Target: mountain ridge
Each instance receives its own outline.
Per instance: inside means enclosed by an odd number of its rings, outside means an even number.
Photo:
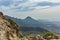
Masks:
[[[8,16],[8,18],[10,18],[15,21],[19,25],[22,27],[23,30],[25,28],[26,31],[26,28],[28,28],[30,30],[32,28],[33,29],[34,28],[34,31],[36,29],[37,30],[37,28],[38,28],[39,31],[39,27],[40,29],[44,29],[52,32],[51,32],[60,33],[60,31],[59,31],[60,29],[59,29],[60,27],[59,27],[58,22],[56,23],[55,22],[49,21],[48,20],[35,20],[34,18],[28,16],[28,17],[26,17],[25,19],[18,19],[18,18],[10,17]],[[27,27],[25,28],[25,27]],[[36,27],[38,27],[36,28]],[[33,31],[31,30],[31,31]],[[29,28],[28,28],[29,27]],[[35,27],[35,28],[34,27]],[[30,28],[30,29],[29,28]]]
[[[5,16],[9,18],[10,18],[15,21],[19,26],[20,24],[20,29],[23,31],[35,31],[42,32],[49,31],[45,29],[40,27],[39,25],[40,23],[34,19],[30,17],[29,16],[24,19],[18,19],[13,17]],[[38,25],[38,23],[39,23],[39,24]]]

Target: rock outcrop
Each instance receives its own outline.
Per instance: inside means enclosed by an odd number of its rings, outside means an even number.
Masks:
[[[0,12],[0,40],[21,40],[19,39],[24,36],[22,34],[19,30],[19,26],[13,21],[11,19],[5,18],[2,12]]]

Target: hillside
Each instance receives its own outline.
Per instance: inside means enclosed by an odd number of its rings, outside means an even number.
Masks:
[[[5,17],[4,16],[2,12],[0,12],[0,40],[21,40],[19,39],[23,37],[23,36],[21,32],[19,30],[19,26],[13,21],[12,20]]]

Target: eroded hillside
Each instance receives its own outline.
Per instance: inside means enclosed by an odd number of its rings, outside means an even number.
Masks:
[[[20,39],[22,36],[21,32],[19,32],[19,28],[17,24],[10,19],[5,18],[2,12],[0,12],[0,40],[20,40]]]

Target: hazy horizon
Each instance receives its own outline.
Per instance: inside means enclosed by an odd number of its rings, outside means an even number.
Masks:
[[[25,17],[30,16],[35,19],[48,19],[52,20],[50,19],[55,20],[60,20],[60,0],[0,0],[0,11],[4,13],[4,15],[7,15],[18,18],[27,18]]]

